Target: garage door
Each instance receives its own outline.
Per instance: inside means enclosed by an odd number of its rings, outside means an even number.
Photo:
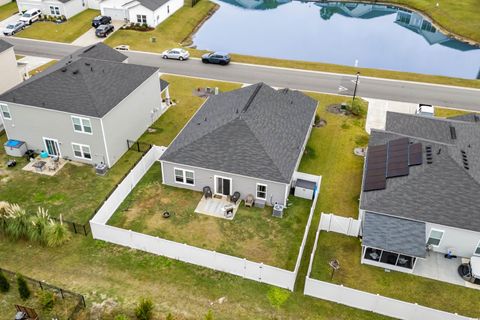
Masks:
[[[126,17],[126,11],[125,9],[109,8],[103,8],[104,15],[109,16],[114,20],[124,21]]]

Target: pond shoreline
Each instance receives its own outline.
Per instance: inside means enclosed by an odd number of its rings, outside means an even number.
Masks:
[[[206,22],[206,21],[210,19],[220,7],[221,6],[217,4],[213,2],[216,5],[211,9],[209,11],[203,18],[192,30],[184,39],[180,42],[182,46],[188,47],[192,47],[193,43],[192,39],[193,37],[197,32]]]

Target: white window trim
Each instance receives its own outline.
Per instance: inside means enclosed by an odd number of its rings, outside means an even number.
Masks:
[[[74,132],[86,134],[93,135],[93,130],[92,123],[91,119],[83,117],[75,116],[72,115],[71,118],[72,124],[74,131]],[[87,132],[84,130],[84,126],[82,120],[88,120],[90,123],[90,128],[92,132]],[[75,123],[74,125],[73,119],[78,119],[80,120],[80,124],[82,128],[82,130],[77,130],[75,127]]]
[[[191,186],[195,186],[195,173],[194,171],[181,168],[174,167],[174,182],[177,184],[179,184]],[[182,171],[183,182],[178,182],[176,179],[176,175],[175,171],[177,170]],[[192,173],[193,177],[193,184],[187,183],[186,176],[186,172]]]
[[[443,230],[433,228],[429,230],[431,231],[430,232],[429,235],[427,239],[427,243],[428,245],[428,241],[431,237],[432,231],[434,231],[441,232],[442,234],[442,235],[438,244],[439,245],[436,245],[430,244],[434,247],[439,247],[441,245],[444,235],[444,230]]]
[[[60,148],[60,144],[58,140],[56,139],[46,137],[42,137],[44,144],[45,149],[44,151],[48,153],[48,150],[46,140],[50,140],[56,142],[56,143],[58,147],[58,153],[59,153],[58,157],[62,157],[61,149]],[[50,153],[49,156],[51,156]]]
[[[8,120],[12,120],[11,112],[8,105],[6,104],[0,104],[0,112],[2,116],[3,119]],[[4,115],[4,111],[3,109],[5,107],[7,111],[5,111],[6,112],[9,114],[9,117],[7,117]]]
[[[85,160],[92,161],[93,157],[92,151],[90,146],[88,145],[76,143],[73,143],[72,141],[71,146],[72,144],[72,149],[74,157],[80,159]],[[86,147],[89,149],[91,158],[88,158],[84,157],[84,152],[82,148],[82,147]],[[82,156],[80,157],[75,154],[74,146],[79,146]]]
[[[217,179],[219,178],[223,179],[230,180],[230,190],[229,195],[232,195],[233,193],[233,182],[232,178],[216,175],[214,175],[214,194],[220,194],[218,193],[217,192]]]
[[[61,15],[60,8],[59,6],[54,5],[50,5],[49,8],[50,10],[50,14],[54,16],[59,16]]]
[[[256,199],[265,200],[267,199],[268,187],[266,184],[260,183],[256,183],[256,188],[255,197]],[[259,193],[258,187],[260,186],[264,186],[265,188],[265,198],[258,197],[258,191]]]
[[[478,256],[480,256],[480,253],[476,253],[477,250],[480,249],[480,239],[478,243],[477,244],[477,245],[474,250],[473,255]]]

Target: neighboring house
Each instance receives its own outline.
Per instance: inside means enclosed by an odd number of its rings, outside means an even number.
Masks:
[[[227,196],[239,191],[242,200],[249,194],[254,195],[256,204],[272,205],[276,203],[285,205],[291,189],[293,173],[297,170],[313,125],[317,105],[317,101],[300,92],[287,89],[276,90],[263,83],[260,83],[210,97],[197,112],[170,145],[160,159],[162,168],[162,182],[168,185],[200,191],[206,186],[210,187],[213,193]]]
[[[117,20],[126,21],[132,23],[146,24],[151,27],[155,27],[179,9],[184,5],[184,0],[106,0],[100,3],[100,7],[102,15],[106,15],[112,17],[113,20]]]
[[[363,19],[371,19],[376,18],[395,13],[398,9],[392,6],[377,4],[355,3],[329,2],[321,3],[318,2],[314,4],[321,8],[320,12],[320,16],[324,19],[328,20],[336,13],[346,17],[358,18]]]
[[[1,72],[0,83],[0,94],[4,92],[18,84],[22,81],[22,76],[18,69],[15,55],[13,45],[5,41],[0,39],[0,68]],[[0,131],[3,130],[3,122],[0,117]]]
[[[27,148],[38,151],[45,150],[52,156],[58,156],[90,164],[106,163],[110,168],[127,150],[127,140],[137,140],[144,132],[165,110],[166,106],[162,101],[161,93],[168,84],[159,80],[159,72],[157,68],[125,63],[126,56],[100,43],[76,52],[44,71],[34,76],[0,96],[1,113],[8,138],[27,142]]]
[[[362,263],[378,266],[383,268],[405,272],[413,272],[418,259],[428,259],[429,251],[469,258],[475,255],[480,255],[480,118],[476,115],[472,114],[446,119],[387,112],[386,130],[372,130],[365,164],[360,205],[360,217],[362,221]]]
[[[100,0],[17,0],[17,5],[20,12],[22,12],[31,9],[40,9],[44,15],[59,16],[65,16],[67,19],[89,8],[98,9]]]
[[[2,6],[11,2],[13,1],[11,0],[0,0],[0,6]]]

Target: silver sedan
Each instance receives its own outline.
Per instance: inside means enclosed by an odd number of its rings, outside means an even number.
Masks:
[[[173,49],[167,50],[162,53],[162,57],[165,59],[176,59],[181,61],[186,60],[188,59],[190,55],[189,52],[183,49],[179,48],[175,48]]]

